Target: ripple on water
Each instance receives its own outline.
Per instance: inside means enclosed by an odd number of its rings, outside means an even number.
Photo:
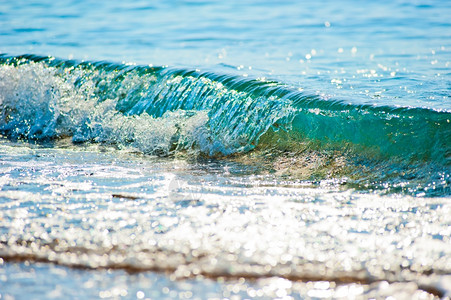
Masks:
[[[86,151],[20,148],[3,156],[3,171],[0,209],[0,255],[5,261],[26,260],[53,262],[61,265],[94,269],[107,268],[140,271],[152,270],[169,272],[179,279],[203,276],[214,278],[244,278],[261,280],[274,277],[305,281],[322,281],[344,283],[360,282],[368,287],[387,281],[391,288],[411,284],[418,288],[434,287],[451,273],[450,249],[451,223],[451,207],[446,198],[421,198],[393,195],[362,194],[333,185],[325,188],[301,188],[278,183],[275,177],[245,176],[246,186],[242,185],[242,176],[228,172],[218,173],[218,161],[211,164],[213,171],[209,172],[209,162],[195,165],[176,160],[157,161],[126,154],[115,153],[114,160],[109,153]],[[21,159],[30,163],[20,166],[12,163]],[[339,287],[323,293],[335,293],[343,288]],[[312,288],[308,293],[320,293]]]

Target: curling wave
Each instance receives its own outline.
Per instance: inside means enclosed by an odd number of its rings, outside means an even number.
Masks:
[[[318,142],[322,145],[347,145],[376,152],[383,156],[394,156],[412,160],[433,161],[448,165],[451,159],[451,112],[418,108],[375,107],[367,105],[346,104],[340,101],[323,100],[316,96],[306,95],[288,86],[274,81],[250,80],[242,77],[189,70],[174,69],[165,67],[135,66],[98,62],[81,62],[29,55],[13,57],[0,57],[0,131],[10,137],[42,140],[70,136],[77,142],[89,141],[104,142],[135,146],[144,152],[167,154],[176,150],[197,149],[209,155],[225,155],[253,150],[263,134],[271,135],[271,147],[275,143],[283,147],[288,137],[291,144],[308,140]],[[282,127],[284,134],[277,134]]]
[[[273,94],[276,88],[264,89],[275,83],[255,81],[245,81],[240,78],[158,67],[131,66],[106,63],[89,63],[59,60],[47,57],[21,56],[17,57],[3,57],[0,62],[0,130],[7,136],[34,140],[53,139],[70,136],[76,142],[96,141],[136,147],[142,152],[154,154],[169,154],[174,151],[196,149],[208,155],[224,155],[251,150],[258,142],[259,137],[270,128],[289,123],[293,116],[294,110],[289,99]]]
[[[0,133],[10,138],[43,141],[70,137],[74,143],[96,142],[134,149],[139,152],[164,156],[182,152],[216,156],[258,152],[258,164],[268,162],[268,153],[281,159],[288,153],[297,159],[295,165],[282,159],[270,160],[273,168],[291,169],[308,170],[300,179],[312,179],[318,171],[318,156],[325,170],[321,178],[340,177],[353,178],[353,182],[367,189],[375,184],[384,187],[389,182],[404,189],[408,181],[410,194],[430,190],[427,195],[446,195],[450,193],[451,177],[451,112],[428,109],[347,104],[342,101],[325,100],[313,95],[307,95],[283,83],[193,70],[96,62],[81,62],[29,55],[13,57],[0,56]],[[313,164],[310,151],[315,151]],[[327,158],[332,151],[332,159]]]

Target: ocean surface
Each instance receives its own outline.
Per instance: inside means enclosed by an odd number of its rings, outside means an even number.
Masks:
[[[116,1],[0,1],[0,299],[386,299],[451,298],[451,21],[451,1],[308,1]]]

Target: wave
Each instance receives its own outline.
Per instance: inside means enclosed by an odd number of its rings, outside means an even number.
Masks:
[[[355,153],[380,161],[403,161],[404,165],[432,164],[446,174],[441,176],[447,187],[450,179],[451,149],[451,112],[421,108],[377,106],[349,104],[338,100],[326,100],[314,95],[308,95],[289,85],[264,79],[250,79],[239,76],[175,68],[67,60],[31,55],[16,56],[12,57],[3,55],[0,59],[0,132],[7,137],[41,141],[70,137],[75,143],[96,142],[132,148],[147,154],[168,155],[183,151],[201,153],[210,157],[246,153],[252,150],[303,152],[306,147],[322,151],[329,149]]]
[[[208,155],[225,155],[252,150],[258,142],[259,137],[271,127],[283,126],[291,121],[294,111],[289,99],[274,94],[277,90],[274,83],[255,80],[249,81],[235,77],[158,67],[120,65],[102,62],[94,63],[57,60],[53,58],[28,55],[16,57],[2,57],[0,75],[1,113],[0,129],[6,136],[35,140],[52,139],[70,136],[76,142],[93,141],[133,146],[146,153],[168,154],[178,150],[197,149]]]

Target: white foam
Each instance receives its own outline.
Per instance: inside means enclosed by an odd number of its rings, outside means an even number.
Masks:
[[[169,111],[159,118],[154,118],[145,113],[139,115],[127,116],[116,110],[117,99],[107,99],[101,102],[94,94],[95,88],[87,75],[79,72],[68,73],[40,63],[30,63],[17,66],[4,65],[0,69],[0,128],[16,137],[23,137],[33,139],[53,139],[67,136],[71,136],[75,142],[86,142],[91,141],[117,145],[121,147],[132,147],[144,153],[156,153],[162,155],[166,155],[175,150],[195,149],[212,154],[220,152],[227,153],[234,151],[208,135],[208,111]],[[75,81],[82,76],[85,81],[80,85]]]

